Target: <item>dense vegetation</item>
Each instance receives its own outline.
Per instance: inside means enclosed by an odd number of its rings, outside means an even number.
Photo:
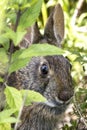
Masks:
[[[62,54],[68,57],[69,58],[72,65],[72,75],[74,83],[75,91],[74,97],[73,100],[74,106],[74,110],[73,114],[74,114],[79,118],[71,122],[72,126],[65,125],[63,129],[66,130],[76,130],[78,126],[79,128],[86,129],[87,127],[87,40],[86,42],[87,36],[87,0],[72,0],[74,1],[68,0],[44,0],[44,2],[41,0],[34,0],[36,1],[28,0],[2,0],[4,1],[0,1],[0,19],[1,17],[0,24],[0,83],[1,83],[6,87],[5,91],[6,99],[6,105],[4,109],[0,114],[0,130],[11,130],[11,123],[15,123],[15,122],[19,121],[19,117],[21,112],[21,110],[24,104],[29,105],[32,100],[37,101],[40,99],[42,101],[46,100],[38,94],[33,92],[24,91],[24,90],[19,91],[14,88],[10,87],[6,84],[9,74],[15,71],[16,71],[26,65],[30,58],[33,56],[45,55]],[[57,4],[58,2],[60,3],[64,11],[65,19],[65,38],[63,42],[63,46],[64,50],[48,45],[32,45],[31,47],[23,49],[17,50],[21,41],[23,41],[23,39],[29,27],[33,25],[33,23],[37,20],[41,31],[43,34],[43,29],[49,14],[52,8],[52,6]],[[26,94],[27,96],[26,103],[25,101]],[[16,130],[16,126],[15,125],[15,130]],[[12,116],[14,113],[14,117]],[[41,9],[41,14],[40,12]]]

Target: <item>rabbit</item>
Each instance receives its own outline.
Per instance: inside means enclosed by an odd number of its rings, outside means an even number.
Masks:
[[[45,56],[33,57],[27,66],[20,71],[20,77],[24,77],[22,80],[22,86],[27,89],[29,86],[29,89],[38,92],[44,96],[47,100],[45,103],[41,102],[31,103],[33,104],[26,107],[24,107],[21,117],[21,123],[19,123],[18,128],[18,130],[56,130],[60,129],[58,127],[59,122],[64,118],[64,113],[73,96],[74,92],[74,91],[71,74],[71,65],[69,61],[64,56],[60,55],[55,55],[51,56]],[[31,38],[32,44],[36,43],[40,43],[42,44],[46,43],[57,46],[57,47],[61,47],[61,43],[64,37],[64,16],[62,8],[60,4],[57,4],[52,12],[49,17],[44,30],[44,35],[41,35],[37,24],[36,22],[32,28]]]
[[[43,56],[33,57],[29,63],[25,67],[21,69],[16,72],[14,72],[9,76],[7,84],[15,87],[18,89],[23,89],[21,88],[33,90],[43,95],[47,100],[46,102],[36,102],[31,105],[28,106],[23,108],[23,111],[21,117],[21,124],[20,122],[17,129],[20,130],[58,130],[58,126],[59,122],[63,119],[65,110],[66,110],[68,105],[73,97],[74,91],[71,74],[71,65],[69,61],[64,56],[60,55],[55,55],[51,56]],[[57,47],[61,47],[61,43],[64,37],[64,16],[62,8],[60,4],[57,4],[54,8],[48,19],[44,30],[44,34],[42,35],[39,30],[37,23],[34,24],[32,28],[31,35],[31,42],[32,44],[36,43],[40,43],[42,44],[46,43],[57,46]]]

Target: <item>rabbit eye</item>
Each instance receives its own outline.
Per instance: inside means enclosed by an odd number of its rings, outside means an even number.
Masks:
[[[43,64],[40,69],[42,74],[44,74],[44,75],[48,74],[49,69],[47,65],[45,64]]]

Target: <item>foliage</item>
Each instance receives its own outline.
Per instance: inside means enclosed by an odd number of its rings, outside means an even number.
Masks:
[[[7,86],[5,90],[6,99],[7,105],[7,107],[4,111],[0,112],[0,130],[11,130],[11,123],[15,123],[21,121],[17,119],[18,113],[20,111],[21,107],[23,104],[25,96],[26,96],[26,100],[25,105],[29,105],[33,102],[39,102],[37,101],[41,102],[45,102],[46,100],[43,96],[36,92],[29,90],[20,90],[20,91],[12,87]],[[14,115],[14,116],[11,115],[15,114]]]

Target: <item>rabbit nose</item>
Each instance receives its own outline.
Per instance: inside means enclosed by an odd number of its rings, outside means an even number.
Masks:
[[[65,102],[69,100],[73,95],[74,94],[70,91],[61,91],[59,94],[58,98],[63,101]]]

